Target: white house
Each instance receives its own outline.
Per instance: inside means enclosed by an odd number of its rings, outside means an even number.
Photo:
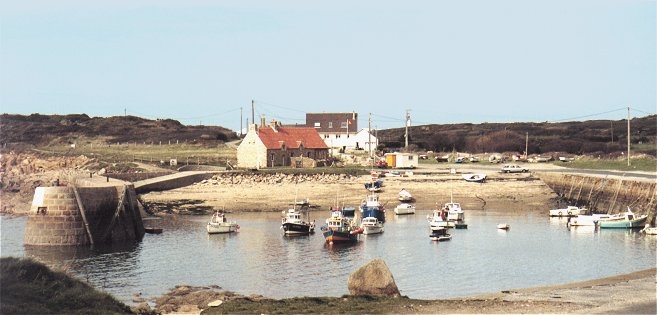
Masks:
[[[378,139],[366,129],[358,129],[358,114],[354,112],[349,113],[306,113],[306,126],[315,128],[328,147],[331,148],[332,154],[336,154],[347,150],[362,149],[368,151],[374,152],[378,145]]]

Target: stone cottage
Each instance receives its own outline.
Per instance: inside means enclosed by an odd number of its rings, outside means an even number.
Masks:
[[[270,124],[265,126],[263,121],[260,127],[254,124],[250,125],[247,133],[237,150],[238,167],[243,168],[253,168],[257,169],[265,167],[285,166],[302,167],[308,167],[307,161],[312,161],[327,160],[329,157],[329,149],[316,130],[312,127],[282,126],[279,122],[273,121]]]

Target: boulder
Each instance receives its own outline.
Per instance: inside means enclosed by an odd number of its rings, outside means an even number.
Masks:
[[[400,296],[400,292],[389,269],[383,260],[379,259],[374,259],[351,274],[348,279],[348,289],[351,295],[362,295],[385,296],[389,296],[396,297]]]

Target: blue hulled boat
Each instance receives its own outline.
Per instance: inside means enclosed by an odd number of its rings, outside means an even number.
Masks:
[[[367,196],[367,199],[362,202],[360,206],[361,218],[373,217],[382,222],[385,223],[385,209],[383,205],[379,202],[379,198],[378,194],[371,194]]]

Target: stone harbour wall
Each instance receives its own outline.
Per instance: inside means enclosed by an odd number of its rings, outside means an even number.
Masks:
[[[144,229],[140,214],[138,210],[136,195],[133,185],[119,185],[121,186],[81,187],[68,186],[36,187],[26,226],[24,237],[24,245],[82,245],[115,243],[141,239],[144,234]]]

